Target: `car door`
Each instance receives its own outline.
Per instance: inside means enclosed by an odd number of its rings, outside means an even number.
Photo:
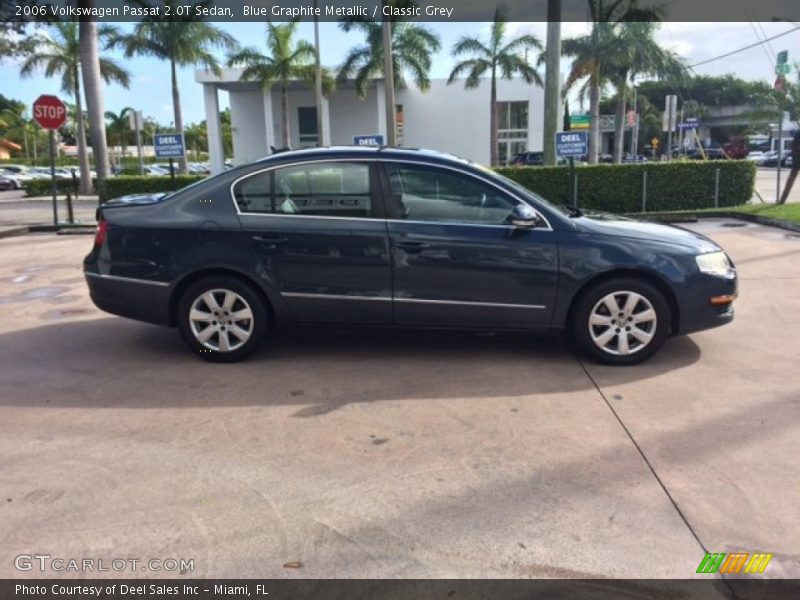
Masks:
[[[236,181],[232,187],[246,242],[252,245],[254,268],[276,288],[294,317],[303,322],[370,323],[391,323],[391,269],[385,219],[379,196],[374,164],[366,161],[325,160],[281,166],[253,173]]]
[[[536,328],[550,326],[557,283],[558,253],[556,234],[545,221],[534,229],[521,229],[510,225],[510,214],[521,201],[485,178],[467,171],[443,166],[398,161],[384,163],[383,186],[388,216],[387,225],[392,255],[395,323],[430,326]]]

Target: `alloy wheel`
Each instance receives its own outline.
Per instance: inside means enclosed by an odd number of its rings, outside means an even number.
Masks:
[[[252,337],[254,330],[253,311],[245,299],[235,292],[225,289],[214,289],[204,292],[193,301],[189,313],[190,330],[197,341],[205,347],[216,352],[232,352],[242,347]]]
[[[595,305],[590,314],[588,325],[590,337],[595,345],[604,352],[617,356],[624,356],[637,353],[647,347],[654,338],[658,322],[656,311],[650,301],[644,296],[632,291],[615,291],[601,298]]]

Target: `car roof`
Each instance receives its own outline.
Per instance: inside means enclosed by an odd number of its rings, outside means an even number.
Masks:
[[[288,161],[300,159],[305,160],[339,158],[379,158],[387,160],[396,159],[405,159],[424,160],[428,162],[452,163],[456,162],[467,165],[480,166],[471,161],[439,151],[427,149],[407,148],[383,146],[338,146],[307,148],[303,149],[280,151],[257,160],[256,163],[277,160]]]

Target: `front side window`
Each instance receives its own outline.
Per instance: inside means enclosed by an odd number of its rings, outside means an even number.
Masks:
[[[372,210],[370,187],[369,166],[363,163],[325,162],[283,167],[257,173],[237,182],[234,187],[234,196],[240,211],[246,213],[294,214],[304,216],[370,217]]]
[[[396,163],[388,165],[391,186],[392,200],[395,210],[401,218],[418,221],[496,225],[507,224],[517,202],[494,187],[474,178],[452,171],[436,168]]]

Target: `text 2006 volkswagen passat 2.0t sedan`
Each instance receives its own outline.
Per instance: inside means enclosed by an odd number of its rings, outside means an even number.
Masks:
[[[276,324],[288,322],[353,325],[511,330],[566,330],[579,348],[598,361],[618,365],[635,364],[653,355],[670,335],[690,333],[731,322],[737,289],[736,271],[725,253],[708,238],[679,228],[556,207],[512,181],[466,161],[429,151],[350,147],[285,152],[225,172],[168,195],[123,197],[99,207],[97,235],[83,266],[92,298],[99,308],[118,315],[178,328],[191,350],[210,361],[236,361],[252,353]]]

